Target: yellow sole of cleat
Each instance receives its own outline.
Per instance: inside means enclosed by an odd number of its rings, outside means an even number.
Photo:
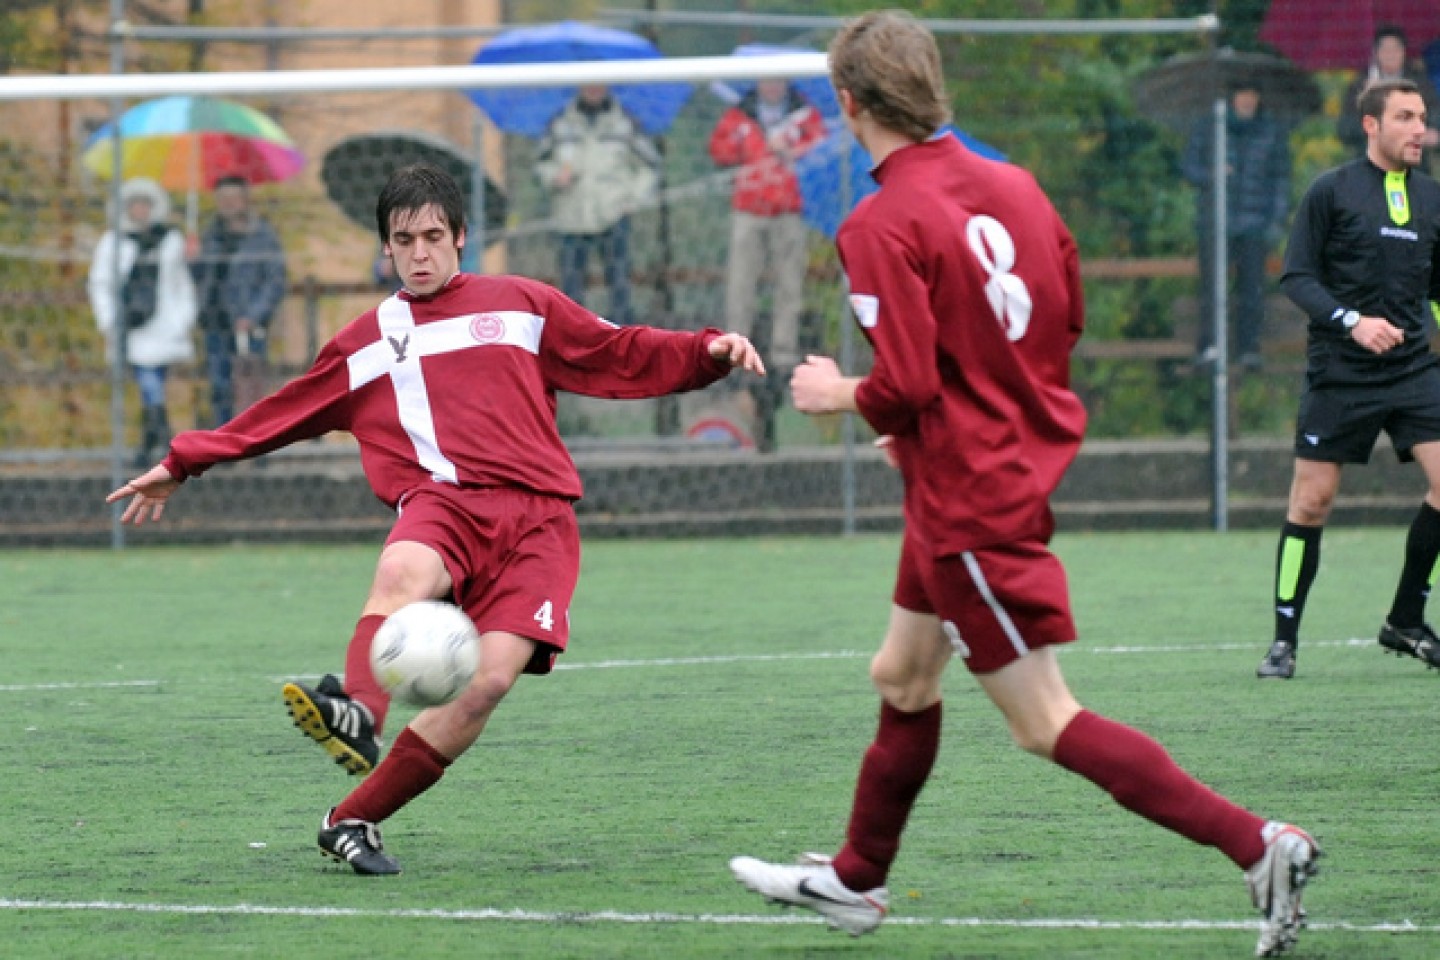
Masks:
[[[360,754],[331,734],[325,724],[318,708],[298,685],[288,682],[282,689],[282,695],[287,709],[295,726],[327,752],[335,761],[353,775],[366,775],[372,770],[372,764]]]

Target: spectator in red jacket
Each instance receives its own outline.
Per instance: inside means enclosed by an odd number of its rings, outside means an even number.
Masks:
[[[762,271],[768,262],[773,270],[772,322],[769,355],[773,366],[786,370],[798,364],[798,323],[803,301],[806,254],[801,195],[793,166],[795,158],[825,138],[825,126],[819,111],[783,79],[763,80],[723,114],[710,139],[709,152],[714,162],[721,167],[736,167],[725,310],[727,329],[750,335]]]

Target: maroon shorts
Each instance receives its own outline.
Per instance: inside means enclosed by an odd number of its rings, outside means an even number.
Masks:
[[[453,583],[453,600],[468,613],[480,632],[502,631],[535,640],[539,645],[526,673],[547,673],[568,642],[569,608],[579,576],[580,540],[573,505],[567,500],[500,488],[462,490],[453,486],[437,483],[406,495],[386,544],[413,540],[439,552]]]
[[[991,673],[1042,646],[1072,642],[1077,637],[1069,608],[1066,578],[1061,562],[1040,541],[1023,541],[938,557],[931,556],[924,544],[906,534],[893,599],[896,605],[909,611],[939,616],[950,639],[972,673]]]

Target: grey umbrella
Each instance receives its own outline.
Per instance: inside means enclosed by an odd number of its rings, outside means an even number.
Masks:
[[[428,162],[450,173],[462,185],[471,222],[479,222],[478,209],[474,202],[475,163],[464,153],[444,138],[418,131],[381,131],[348,137],[331,147],[324,156],[321,174],[328,195],[352,221],[370,230],[376,229],[375,210],[379,193],[392,172],[399,167],[416,162]],[[504,192],[486,175],[484,195],[484,228],[488,238],[504,226],[508,205]]]
[[[1285,122],[1293,123],[1319,111],[1322,105],[1321,93],[1311,76],[1288,60],[1260,53],[1241,53],[1226,48],[1217,51],[1176,56],[1142,73],[1133,83],[1132,91],[1138,111],[1152,121],[1187,132],[1199,117],[1210,115],[1215,99],[1227,96],[1228,91],[1241,84],[1253,85],[1260,93],[1263,110]]]

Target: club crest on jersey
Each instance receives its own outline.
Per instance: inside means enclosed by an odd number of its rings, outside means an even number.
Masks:
[[[505,335],[505,322],[500,315],[492,313],[483,313],[473,317],[470,323],[470,334],[477,343],[485,344],[497,342],[503,339]]]

